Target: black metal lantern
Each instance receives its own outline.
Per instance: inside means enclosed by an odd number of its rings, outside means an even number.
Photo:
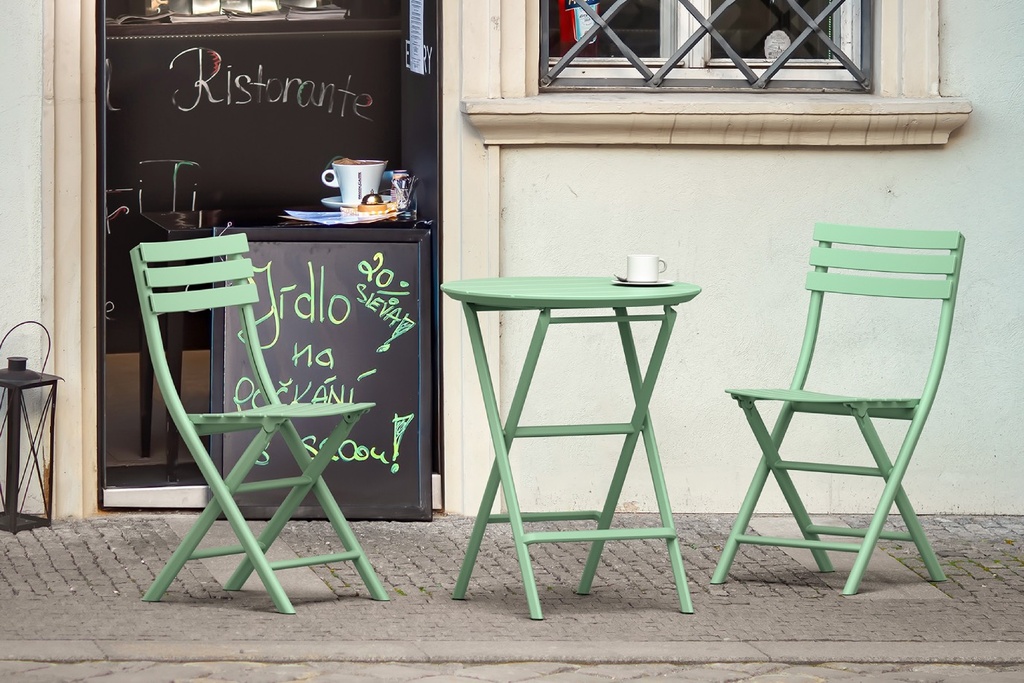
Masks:
[[[3,506],[0,516],[0,529],[15,533],[22,530],[50,525],[52,508],[52,459],[54,443],[54,419],[59,377],[28,369],[26,357],[14,356],[9,358],[7,369],[0,369],[0,443],[6,440],[5,448],[1,452],[6,453],[6,476],[0,489],[0,500]],[[42,514],[28,513],[29,494],[33,484],[37,486],[41,498]]]

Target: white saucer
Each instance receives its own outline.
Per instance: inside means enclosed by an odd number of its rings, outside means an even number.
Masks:
[[[339,196],[333,196],[331,197],[326,197],[321,200],[321,203],[325,206],[332,209],[351,208],[356,208],[359,206],[359,202],[350,203],[342,202]],[[390,202],[390,195],[382,195],[383,200],[386,202]]]
[[[650,282],[636,282],[622,281],[614,278],[611,283],[626,286],[661,286],[673,284],[673,280],[666,279]]]

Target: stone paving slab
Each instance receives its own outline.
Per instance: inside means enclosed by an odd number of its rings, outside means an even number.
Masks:
[[[323,581],[307,566],[277,572],[277,577],[286,593],[292,600],[325,598],[333,594],[328,585]],[[239,556],[220,556],[199,560],[219,585],[223,586],[231,576],[239,561]],[[204,546],[229,546],[239,544],[227,521],[217,521],[204,538]],[[190,515],[173,515],[167,517],[168,524],[179,538],[183,538],[192,527],[195,517]],[[275,543],[266,555],[271,561],[290,560],[299,557],[287,543]],[[264,593],[264,586],[254,571],[242,586],[241,593]],[[266,522],[257,522],[250,525],[257,537],[266,526]]]
[[[907,599],[926,600],[932,599],[939,600],[948,598],[935,584],[920,580],[911,568],[897,560],[880,548],[873,552],[857,595],[846,599],[875,600],[883,601]],[[771,516],[754,518],[751,527],[758,535],[791,538],[801,538],[799,527],[792,517]],[[842,591],[857,556],[856,552],[834,552],[830,555],[835,571],[828,574],[818,574],[822,581],[835,590]],[[817,572],[817,566],[808,550],[796,548],[781,548],[784,552],[806,569],[813,572]],[[838,517],[815,517],[815,523],[823,526],[850,527]],[[844,542],[854,544],[861,540],[835,536],[821,535],[823,540]]]
[[[699,665],[679,665],[660,663],[631,665],[560,662],[512,662],[497,664],[429,663],[405,663],[367,664],[358,662],[274,664],[228,661],[204,661],[177,663],[144,661],[53,663],[48,662],[0,661],[0,679],[29,683],[51,683],[65,681],[101,680],[105,683],[176,683],[182,681],[244,681],[248,683],[277,683],[287,681],[302,681],[308,683],[378,683],[382,682],[479,683],[543,682],[548,683],[603,683],[609,681],[689,681],[715,683],[740,681],[752,683],[827,683],[834,681],[917,683],[969,682],[974,683],[1019,683],[1024,677],[1024,667],[968,664],[869,664],[833,662],[818,665],[728,662]]]

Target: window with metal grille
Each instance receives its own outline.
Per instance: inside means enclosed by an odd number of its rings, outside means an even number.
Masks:
[[[870,54],[871,0],[541,0],[541,56],[540,83],[543,90],[605,89],[618,90],[641,88],[704,90],[870,91]]]

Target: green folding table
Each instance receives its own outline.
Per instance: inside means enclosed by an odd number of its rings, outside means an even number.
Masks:
[[[673,306],[691,300],[702,290],[696,285],[679,282],[653,286],[620,285],[607,278],[553,277],[522,277],[467,280],[445,283],[440,289],[463,305],[490,430],[495,458],[452,598],[464,599],[486,527],[492,523],[510,523],[531,618],[543,619],[528,546],[538,543],[563,542],[592,543],[577,593],[589,594],[605,541],[640,539],[665,539],[682,613],[693,611],[663,471],[648,408],[677,314]],[[624,355],[634,407],[627,423],[522,426],[519,421],[548,329],[551,325],[616,323]],[[509,452],[515,438],[587,436],[595,435],[623,435],[624,441],[603,507],[601,511],[521,512],[509,462]],[[481,312],[533,311],[540,312],[516,389],[503,426],[488,364],[478,316]],[[660,526],[636,528],[610,527],[637,442],[642,436],[660,516]],[[661,323],[646,373],[641,370],[631,325],[637,322]],[[523,522],[589,520],[596,522],[596,528],[527,532]],[[500,483],[507,511],[496,515],[491,509]],[[591,314],[589,309],[611,309],[611,313]],[[627,311],[648,306],[646,313]],[[554,315],[569,310],[573,315]]]

